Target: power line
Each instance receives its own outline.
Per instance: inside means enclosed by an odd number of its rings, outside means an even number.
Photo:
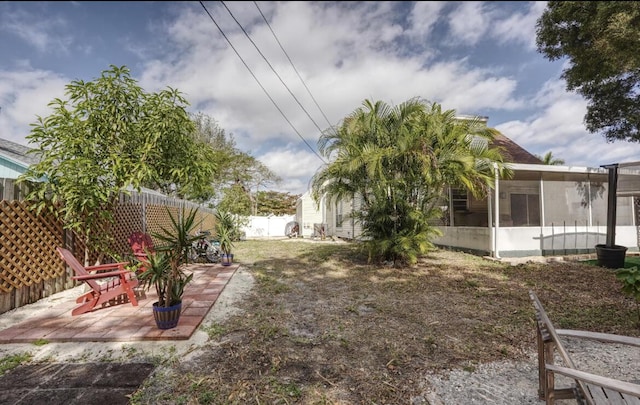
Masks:
[[[298,71],[291,59],[279,40],[269,23],[256,2],[254,0],[254,4],[260,13],[263,19],[270,30],[274,38],[289,61],[295,72],[305,88],[318,109],[330,127],[333,126],[320,106],[313,95]]]
[[[307,146],[323,163],[327,163],[320,154],[319,155],[294,126],[267,91],[238,52],[224,32],[218,24],[215,19],[208,10],[202,1],[199,2],[205,11],[212,21],[216,26],[222,35],[239,58],[257,83],[283,117],[292,128],[296,134],[300,137]]]
[[[222,4],[252,44],[253,44],[255,48],[283,85],[305,113],[308,117],[313,123],[316,127],[321,134],[322,130],[290,89],[285,83],[281,77],[274,68],[249,35],[244,28],[226,5],[224,1],[221,1]]]

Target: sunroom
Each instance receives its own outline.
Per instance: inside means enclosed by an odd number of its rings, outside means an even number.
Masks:
[[[594,168],[512,163],[514,175],[509,179],[500,179],[496,174],[494,188],[485,199],[477,200],[465,191],[451,189],[448,206],[442,207],[446,214],[441,229],[444,234],[434,242],[439,245],[491,256],[498,258],[505,257],[541,256],[594,253],[596,245],[607,243],[608,210],[610,167]],[[640,195],[640,163],[615,164],[616,176],[614,222],[615,244],[627,247],[629,252],[638,251],[638,214],[637,202]]]

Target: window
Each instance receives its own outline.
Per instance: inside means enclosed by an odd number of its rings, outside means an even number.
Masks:
[[[336,227],[342,227],[343,217],[343,204],[341,200],[336,202]]]
[[[511,218],[513,222],[513,226],[540,226],[540,212],[539,195],[535,194],[511,194]]]
[[[462,188],[451,188],[452,207],[454,212],[459,211],[464,211],[468,209],[468,199],[467,190]]]

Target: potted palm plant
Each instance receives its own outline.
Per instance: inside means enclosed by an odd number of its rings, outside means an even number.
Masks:
[[[233,238],[235,227],[234,218],[229,212],[217,210],[216,215],[216,223],[215,228],[216,232],[216,236],[220,244],[221,256],[221,261],[222,265],[228,266],[233,263],[233,255],[232,250],[234,246],[233,243]]]
[[[153,233],[154,237],[160,241],[159,245],[155,247],[156,252],[148,256],[148,269],[138,276],[147,290],[154,286],[159,300],[153,304],[154,318],[159,329],[169,329],[177,326],[182,308],[182,297],[186,286],[193,279],[193,274],[188,274],[183,270],[183,265],[188,262],[188,251],[197,237],[190,234],[194,227],[197,210],[192,208],[188,213],[183,209],[181,213],[177,218],[167,209],[172,226],[168,228],[161,227],[161,232]]]

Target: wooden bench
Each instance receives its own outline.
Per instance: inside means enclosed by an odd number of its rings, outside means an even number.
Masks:
[[[611,343],[625,344],[640,347],[640,338],[610,334],[564,329],[555,329],[538,298],[534,292],[530,290],[529,294],[534,304],[536,315],[536,328],[539,376],[539,393],[540,399],[545,400],[547,405],[553,405],[557,399],[575,399],[581,404],[598,405],[602,404],[623,405],[640,405],[640,385],[590,373],[578,369],[562,343],[560,337],[568,337],[588,339]],[[555,388],[555,374],[563,375],[576,381],[573,387],[561,388]],[[554,357],[557,353],[563,363],[562,367],[554,364]]]

